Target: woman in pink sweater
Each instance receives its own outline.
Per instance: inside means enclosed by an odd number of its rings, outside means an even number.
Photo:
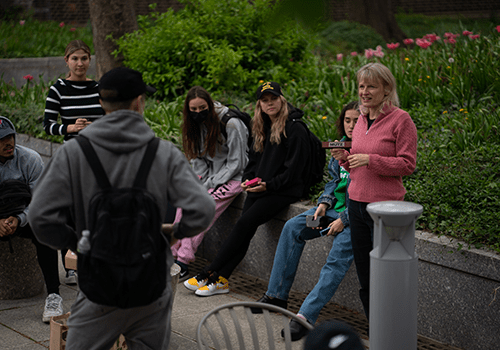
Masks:
[[[362,67],[357,73],[358,89],[361,114],[353,131],[353,142],[350,153],[341,149],[337,149],[331,153],[350,174],[351,182],[349,189],[350,202],[348,207],[351,229],[351,237],[356,268],[361,288],[359,294],[366,315],[369,321],[369,294],[370,252],[373,248],[373,222],[365,207],[372,202],[395,200],[403,200],[406,192],[402,182],[402,176],[412,174],[416,166],[417,146],[417,130],[409,114],[399,108],[399,100],[396,89],[396,82],[394,77],[387,67],[379,63],[371,63]]]

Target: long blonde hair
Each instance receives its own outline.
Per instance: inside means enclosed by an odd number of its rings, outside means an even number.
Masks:
[[[382,101],[379,111],[382,112],[385,107],[389,106],[399,107],[399,98],[397,92],[396,80],[391,72],[385,65],[378,63],[369,63],[359,69],[357,73],[357,79],[358,85],[361,80],[366,80],[376,82],[380,82],[383,86],[386,94]],[[364,109],[360,100],[359,105],[362,113],[366,114],[369,112],[364,110]]]
[[[260,100],[258,100],[255,107],[252,131],[254,139],[254,143],[253,147],[255,152],[262,152],[264,148],[264,142],[266,138],[264,127],[265,122],[264,118],[270,119],[268,115],[262,112]],[[281,102],[281,108],[276,117],[274,122],[271,123],[271,131],[270,140],[272,144],[281,144],[281,133],[286,137],[285,126],[289,114],[287,101],[282,94],[279,98]]]

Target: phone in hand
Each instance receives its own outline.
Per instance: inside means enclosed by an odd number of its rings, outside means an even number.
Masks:
[[[331,222],[329,218],[325,216],[318,216],[315,221],[314,216],[315,215],[307,215],[306,218],[306,226],[308,227],[319,228],[323,228],[328,226],[330,222]]]
[[[323,229],[319,232],[321,236],[323,236],[327,235],[328,231],[329,233],[330,228],[329,226],[327,227],[324,229]]]
[[[246,182],[246,186],[250,187],[254,187],[258,185],[262,180],[260,177],[257,177],[253,179]]]

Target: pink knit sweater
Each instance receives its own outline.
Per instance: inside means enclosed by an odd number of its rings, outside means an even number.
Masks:
[[[416,166],[417,144],[417,129],[408,113],[398,108],[394,108],[386,114],[380,114],[368,130],[367,116],[361,115],[353,131],[351,154],[369,154],[369,165],[350,169],[348,160],[340,162],[345,169],[350,172],[351,183],[349,187],[349,197],[356,201],[369,203],[373,202],[391,200],[403,200],[406,192],[402,182],[402,176],[412,174]]]

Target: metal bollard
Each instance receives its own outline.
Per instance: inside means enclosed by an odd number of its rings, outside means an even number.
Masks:
[[[423,211],[423,206],[414,203],[401,201],[374,202],[367,206],[367,210],[374,221],[374,247],[370,254],[370,350],[417,350],[417,307],[418,285],[418,258],[415,252],[415,222]]]

